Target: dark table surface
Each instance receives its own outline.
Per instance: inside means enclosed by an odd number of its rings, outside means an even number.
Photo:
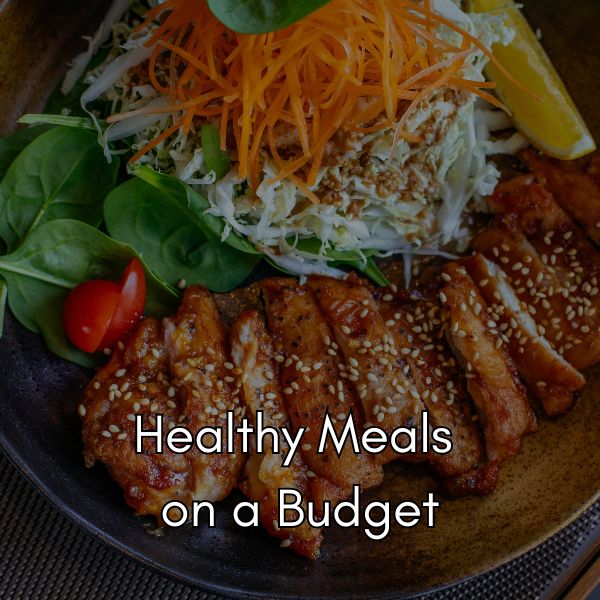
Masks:
[[[0,598],[15,599],[47,598],[64,600],[79,599],[107,599],[216,600],[216,597],[188,587],[134,563],[81,530],[70,522],[43,498],[13,466],[4,455],[0,454]],[[596,503],[571,525],[538,547],[504,566],[449,588],[424,596],[425,600],[471,599],[476,600],[515,600],[552,599],[561,597],[600,549],[600,503]]]

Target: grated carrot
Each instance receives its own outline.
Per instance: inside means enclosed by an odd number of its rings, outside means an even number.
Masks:
[[[213,16],[205,0],[166,0],[147,14],[138,31],[152,27],[148,44],[156,46],[149,62],[149,80],[159,93],[170,96],[171,105],[154,112],[173,112],[175,124],[131,158],[133,163],[180,127],[187,131],[196,118],[213,119],[217,125],[223,150],[235,141],[239,175],[254,187],[259,185],[266,148],[279,171],[276,181],[286,177],[298,184],[312,201],[319,201],[311,189],[338,131],[369,133],[388,128],[394,130],[394,144],[401,140],[418,141],[419,137],[405,130],[409,114],[420,103],[444,85],[475,94],[499,106],[499,102],[487,92],[495,84],[464,79],[460,73],[469,55],[478,49],[494,62],[494,57],[478,39],[433,11],[430,0],[331,0],[327,5],[286,29],[259,35],[238,34],[228,29]],[[438,37],[436,31],[441,24],[460,34],[460,46],[452,46]],[[163,54],[168,66],[169,87],[161,86],[157,73],[159,59]],[[139,109],[111,117],[115,121],[145,112]],[[285,160],[277,147],[286,147]]]

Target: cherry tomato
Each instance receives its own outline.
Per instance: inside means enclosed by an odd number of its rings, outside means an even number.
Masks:
[[[132,259],[125,270],[121,282],[121,292],[120,299],[108,328],[100,344],[100,348],[112,348],[133,326],[139,320],[143,313],[146,300],[146,281],[143,267],[138,260]]]
[[[121,295],[120,287],[113,282],[102,280],[92,280],[79,285],[71,291],[65,302],[63,316],[65,332],[74,345],[87,352],[94,352],[98,349],[118,305]]]
[[[72,290],[65,301],[63,316],[65,332],[74,345],[87,352],[94,352],[107,348],[112,349],[117,342],[122,339],[142,316],[146,298],[146,281],[143,267],[138,260],[132,259],[126,268],[119,284],[104,280],[94,280],[83,283]]]

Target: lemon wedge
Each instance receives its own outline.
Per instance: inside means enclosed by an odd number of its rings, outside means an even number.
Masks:
[[[559,76],[524,16],[512,0],[470,0],[470,7],[475,12],[502,11],[505,16],[505,24],[515,31],[515,39],[507,46],[496,44],[492,47],[493,54],[515,79],[538,98],[533,97],[508,78],[493,64],[489,62],[485,70],[486,77],[497,84],[497,95],[510,110],[516,125],[540,151],[558,159],[575,159],[595,150],[596,146],[591,134]]]

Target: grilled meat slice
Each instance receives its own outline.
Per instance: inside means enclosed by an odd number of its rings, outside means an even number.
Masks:
[[[529,313],[536,322],[538,333],[544,336],[557,351],[561,355],[573,345],[574,339],[566,314],[569,304],[568,299],[559,291],[563,288],[552,266],[544,263],[536,250],[520,231],[501,227],[490,227],[478,235],[473,241],[474,249],[503,269],[520,302],[521,308]],[[520,270],[514,270],[515,264]]]
[[[187,397],[180,419],[193,432],[207,426],[220,428],[223,440],[223,453],[203,454],[195,445],[189,454],[193,474],[192,499],[214,501],[224,499],[236,485],[244,458],[239,447],[239,437],[235,436],[236,454],[226,454],[227,411],[235,411],[234,424],[238,424],[243,410],[239,400],[239,388],[228,365],[231,359],[227,335],[211,295],[206,289],[198,287],[190,287],[186,291],[178,313],[173,317],[164,319],[165,341],[170,358],[173,375],[179,382]]]
[[[400,296],[387,290],[377,291],[376,295],[379,311],[394,336],[396,347],[412,349],[410,353],[402,354],[402,370],[411,377],[429,415],[431,428],[446,427],[452,432],[452,452],[443,455],[432,452],[427,456],[429,462],[442,477],[450,478],[465,474],[476,468],[484,459],[481,435],[473,418],[474,414],[466,390],[463,370],[457,367],[456,361],[446,341],[442,325],[440,304],[436,299],[417,292]]]
[[[245,466],[240,487],[244,494],[253,501],[259,501],[261,522],[271,535],[279,538],[300,554],[313,559],[318,556],[322,537],[320,530],[310,527],[306,522],[297,527],[280,529],[277,523],[279,512],[279,489],[296,489],[306,500],[309,490],[307,468],[298,452],[288,468],[281,465],[290,448],[281,432],[279,438],[281,452],[277,455],[272,452],[271,438],[267,437],[268,448],[260,455],[253,447]],[[234,324],[231,333],[231,343],[233,364],[240,371],[241,395],[249,416],[255,426],[258,411],[262,411],[264,426],[291,429],[278,380],[278,366],[274,359],[273,344],[262,319],[256,311],[249,311],[242,314]]]
[[[303,457],[310,470],[312,496],[318,508],[325,498],[334,503],[348,496],[352,490],[352,485],[359,484],[364,488],[377,485],[382,481],[383,473],[370,456],[365,454],[356,455],[348,444],[338,458],[333,444],[329,443],[323,454],[316,453],[326,413],[336,420],[335,427],[338,437],[343,430],[346,420],[351,413],[357,429],[362,432],[362,419],[360,407],[356,402],[351,386],[338,367],[340,360],[331,331],[311,291],[301,286],[294,279],[277,278],[263,281],[262,285],[269,328],[274,340],[275,357],[280,367],[280,380],[289,416],[295,429],[305,426],[309,430],[304,434]]]
[[[137,325],[126,345],[116,348],[109,363],[99,371],[87,387],[79,411],[82,418],[83,452],[86,465],[90,468],[97,459],[104,463],[117,483],[123,488],[126,502],[140,514],[156,516],[160,523],[162,506],[173,499],[189,505],[192,476],[188,456],[170,452],[163,439],[163,452],[157,455],[155,443],[144,439],[144,453],[135,453],[135,415],[143,415],[143,429],[151,428],[155,423],[154,413],[163,415],[166,427],[177,422],[181,406],[185,401],[175,383],[170,381],[168,355],[163,339],[163,331],[159,321],[146,319]]]
[[[440,293],[440,297],[445,306],[447,334],[451,345],[466,372],[467,388],[475,403],[484,435],[488,461],[502,463],[519,450],[521,439],[524,435],[536,429],[536,420],[529,404],[525,390],[519,378],[517,370],[497,330],[497,324],[487,316],[487,306],[474,283],[463,267],[456,263],[448,263],[444,269],[446,284]]]
[[[536,250],[553,283],[548,286],[542,280],[542,289],[535,283],[529,288],[529,294],[534,296],[534,317],[538,323],[545,321],[557,324],[556,337],[560,338],[559,352],[577,369],[583,369],[600,361],[600,301],[598,283],[600,276],[600,255],[581,231],[541,185],[533,182],[532,176],[522,176],[498,186],[489,202],[497,213],[496,220],[501,227],[520,231]],[[505,271],[510,275],[515,289],[522,285],[514,280],[530,279],[530,267],[522,262],[513,263],[507,258]],[[551,332],[547,337],[553,343]],[[559,295],[559,300],[549,298]]]
[[[525,149],[519,155],[536,177],[536,179],[552,193],[556,201],[582,228],[592,241],[600,246],[600,182],[581,168],[576,161],[560,161],[546,156],[542,156],[532,149]]]
[[[538,331],[537,325],[529,313],[522,306],[504,271],[481,255],[477,254],[463,261],[471,278],[478,283],[480,292],[488,305],[488,316],[498,324],[498,329],[531,394],[539,400],[548,415],[553,416],[566,412],[572,405],[576,392],[582,388],[585,383],[584,377],[563,358]]]
[[[414,383],[405,369],[406,364],[405,357],[416,351],[411,346],[397,347],[395,336],[385,322],[377,307],[375,300],[366,282],[357,278],[349,278],[345,281],[319,276],[309,277],[308,284],[317,297],[326,319],[333,329],[337,345],[329,349],[338,359],[342,366],[342,372],[354,385],[363,406],[368,421],[389,433],[400,427],[421,427],[424,403]],[[424,454],[399,455],[390,447],[376,457],[382,463],[399,458],[407,460],[425,460]]]

